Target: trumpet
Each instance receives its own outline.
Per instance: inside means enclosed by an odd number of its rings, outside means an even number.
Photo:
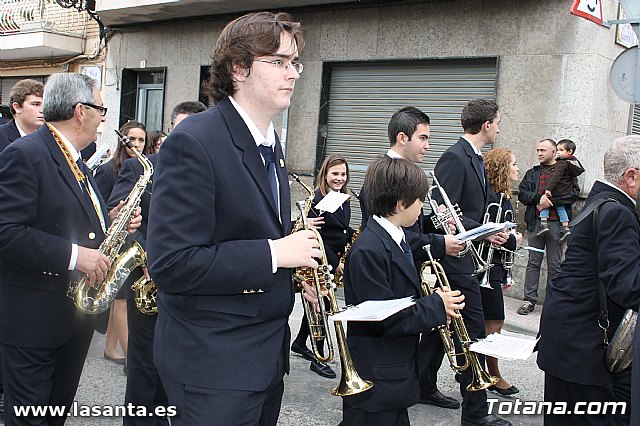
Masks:
[[[341,381],[331,392],[333,396],[345,396],[357,394],[366,391],[373,386],[372,382],[360,378],[353,364],[346,340],[346,335],[341,321],[335,321],[334,323],[341,364]],[[328,314],[322,299],[318,302],[319,313],[312,304],[302,297],[305,313],[309,322],[311,345],[316,359],[321,362],[328,362],[334,359],[333,345],[328,332]],[[323,298],[323,290],[326,291],[329,304],[329,314],[339,313],[339,309],[335,293],[335,289],[324,249],[322,238],[317,230],[309,228],[306,215],[306,203],[301,201],[296,204],[301,212],[301,218],[304,229],[314,232],[319,243],[322,254],[322,259],[317,269],[306,269],[301,271],[311,271],[312,281],[319,299]],[[320,356],[319,343],[326,340],[329,353],[327,356]],[[308,281],[308,274],[295,273],[294,278],[299,281],[304,280]]]
[[[504,252],[502,259],[502,264],[503,268],[507,271],[507,276],[505,281],[505,285],[509,287],[513,286],[515,284],[515,280],[513,278],[513,273],[512,269],[514,265],[515,258],[516,252],[500,247]],[[508,221],[515,222],[517,219],[517,211],[518,201],[516,201],[515,210],[506,210],[504,214],[504,222]]]
[[[496,384],[500,378],[489,375],[483,368],[478,359],[476,354],[470,350],[471,340],[462,317],[452,319],[456,335],[462,348],[461,354],[456,352],[451,330],[446,325],[442,325],[437,328],[441,338],[451,367],[454,372],[461,372],[469,368],[472,368],[472,382],[465,388],[470,391],[479,391]],[[427,253],[429,260],[423,263],[420,270],[421,284],[421,290],[423,297],[434,294],[437,288],[446,291],[450,290],[448,279],[441,264],[432,257],[429,244],[422,247]],[[456,359],[459,356],[464,357],[464,364],[459,365]]]
[[[486,208],[483,221],[483,224],[490,222],[490,210],[492,207],[496,207],[496,213],[495,222],[500,222],[502,215],[502,204],[505,194],[501,192],[500,198],[498,203],[489,203]],[[492,264],[495,247],[488,241],[484,240],[480,242],[479,251],[480,256],[489,264]],[[489,280],[489,273],[487,270],[480,281],[480,287],[491,289],[493,289]]]
[[[448,220],[453,219],[457,233],[462,233],[466,231],[460,219],[462,213],[458,205],[453,205],[445,191],[439,183],[433,171],[430,174],[434,183],[429,189],[427,196],[433,212],[432,221],[435,227],[444,230],[445,234],[451,235],[452,233],[448,225]],[[465,248],[457,256],[462,257],[469,251],[474,264],[474,271],[473,275],[477,275],[490,269],[491,265],[484,261],[471,241],[465,241]],[[434,189],[438,190],[443,200],[446,209],[443,213],[439,209],[438,203],[432,198],[431,194]]]

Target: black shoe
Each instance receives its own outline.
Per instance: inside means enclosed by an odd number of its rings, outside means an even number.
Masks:
[[[109,356],[106,352],[103,352],[103,355],[104,359],[105,359],[119,365],[124,365],[126,361],[126,357],[113,357]]]
[[[519,389],[513,385],[508,388],[504,389],[499,388],[494,385],[493,385],[487,388],[487,390],[492,392],[497,393],[503,396],[508,396],[513,395],[519,393]]]
[[[330,366],[319,362],[315,360],[313,360],[310,365],[310,370],[314,372],[323,377],[330,378],[336,378],[336,373],[332,370]]]
[[[512,426],[512,423],[508,421],[494,415],[490,414],[483,417],[467,417],[463,416],[461,422],[462,426]]]
[[[536,234],[537,237],[539,237],[543,235],[549,231],[548,225],[547,225],[546,221],[542,222],[541,223],[538,231]]]
[[[559,243],[562,244],[564,244],[567,240],[571,233],[569,228],[564,228],[559,239]]]
[[[303,357],[305,359],[309,361],[314,361],[315,359],[313,352],[306,347],[301,345],[294,341],[291,347],[291,351],[296,353]]]
[[[518,308],[517,313],[520,315],[527,315],[532,312],[533,312],[536,304],[530,301],[526,301]]]
[[[427,404],[449,409],[457,409],[460,407],[460,403],[456,399],[446,396],[439,391],[436,391],[435,393],[429,396],[420,396],[419,402],[423,404]]]

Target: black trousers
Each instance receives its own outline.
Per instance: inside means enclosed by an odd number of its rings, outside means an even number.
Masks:
[[[437,380],[438,372],[441,366],[444,354],[444,349],[439,331],[433,331],[426,333],[422,333],[420,340],[418,360],[420,387],[420,395],[425,397],[432,395],[438,390],[437,385]]]
[[[39,416],[19,417],[15,415],[13,407],[34,405],[39,406],[64,406],[66,414],[73,403],[85,360],[94,331],[91,322],[77,325],[69,340],[60,346],[49,348],[27,348],[1,344],[2,366],[5,388],[5,426],[16,425],[47,425],[51,426],[64,424],[66,420],[66,415],[57,417],[47,416]]]
[[[231,425],[240,426],[276,426],[278,421],[284,388],[284,359],[285,353],[283,353],[274,369],[274,375],[268,388],[262,392],[200,388],[183,384],[161,375],[161,379],[169,399],[170,404],[176,407],[177,416],[171,418],[171,426],[190,426],[194,425],[225,426]],[[288,358],[288,349],[285,345],[286,354]],[[287,337],[286,341],[288,346],[289,339]]]
[[[576,407],[586,412],[589,407],[589,403],[608,402],[626,402],[626,410],[624,414],[620,413],[621,409],[617,406],[617,414],[612,413],[612,407],[609,408],[609,414],[602,414],[598,415],[592,414],[544,414],[544,426],[563,426],[567,425],[584,426],[624,426],[630,424],[631,374],[630,369],[612,377],[612,384],[606,385],[584,385],[566,381],[545,373],[545,388],[544,401],[553,402],[565,402],[567,411],[574,411],[578,402],[586,403]]]
[[[156,406],[168,406],[168,399],[156,368],[153,362],[153,339],[157,315],[144,315],[136,308],[133,295],[128,292],[131,297],[127,297],[127,315],[129,339],[127,358],[128,369],[125,399],[125,405],[130,404],[147,407],[147,412],[153,412]],[[144,416],[132,417],[125,416],[122,424],[126,426],[135,425],[169,425],[166,417]]]
[[[343,399],[343,419],[339,426],[380,426],[384,425],[403,426],[410,426],[407,408],[376,412],[368,412],[354,408],[346,404]]]
[[[468,333],[469,337],[472,341],[485,337],[485,323],[479,284],[476,277],[464,274],[456,274],[452,273],[447,275],[452,290],[460,290],[465,297],[465,307],[461,312],[462,317]],[[462,372],[460,379],[460,390],[463,398],[462,407],[462,415],[466,417],[483,417],[488,414],[487,397],[485,391],[469,391],[465,388],[473,381],[472,368],[468,368]],[[485,360],[484,355],[478,354],[476,355],[481,366],[485,366]],[[454,337],[457,352],[460,353],[461,349],[458,339]],[[462,364],[464,360],[458,359],[458,365]]]

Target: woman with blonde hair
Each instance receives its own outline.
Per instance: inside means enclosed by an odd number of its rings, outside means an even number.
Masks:
[[[485,174],[489,185],[488,203],[499,204],[502,193],[501,217],[496,218],[498,207],[494,206],[489,209],[490,220],[494,222],[515,221],[515,212],[511,200],[512,196],[511,187],[518,179],[519,168],[512,152],[506,148],[493,148],[484,157]],[[486,335],[500,332],[504,323],[505,315],[503,295],[503,288],[509,289],[506,281],[507,272],[503,265],[503,257],[506,252],[495,249],[491,261],[493,265],[489,272],[489,282],[492,289],[480,287],[485,321],[485,329]],[[489,388],[489,390],[504,396],[512,395],[520,392],[515,386],[511,385],[502,378],[498,365],[498,359],[487,356],[486,361],[489,373],[493,376],[500,378],[499,382]],[[516,231],[510,236],[508,241],[502,247],[508,250],[515,250],[517,245],[522,241],[522,235]]]
[[[347,160],[343,156],[337,155],[329,155],[324,161],[318,173],[314,197],[309,217],[322,217],[323,221],[319,230],[323,243],[328,262],[334,272],[342,273],[344,265],[340,261],[343,252],[347,243],[355,232],[349,225],[350,217],[350,204],[348,199],[333,213],[316,211],[315,207],[330,191],[348,193],[349,172]],[[300,330],[291,347],[292,351],[311,361],[310,369],[323,377],[334,378],[336,375],[329,365],[319,362],[313,358],[313,353],[306,347],[306,341],[310,333],[306,314],[303,318]]]

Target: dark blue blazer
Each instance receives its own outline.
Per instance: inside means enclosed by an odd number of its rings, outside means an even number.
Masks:
[[[339,264],[340,257],[341,257],[346,245],[350,240],[355,231],[349,225],[351,213],[349,199],[339,208],[333,213],[316,211],[315,207],[324,197],[319,190],[316,190],[314,196],[312,207],[308,217],[316,217],[321,214],[325,223],[321,226],[320,233],[323,240],[325,250],[328,262],[335,270]]]
[[[0,126],[0,151],[4,150],[10,143],[21,137],[18,129],[15,123],[15,120],[12,120]]]
[[[77,321],[93,321],[97,317],[82,315],[67,295],[68,286],[72,278],[77,279],[76,273],[68,272],[72,243],[91,248],[98,248],[104,236],[93,206],[86,201],[79,185],[47,126],[44,125],[35,132],[22,138],[20,143],[12,144],[0,154],[0,341],[5,344],[29,347],[51,347],[60,345],[69,339]],[[105,219],[109,219],[104,203],[98,194]],[[94,181],[90,178],[91,185],[96,188]]]
[[[436,177],[453,205],[458,204],[462,213],[462,224],[466,231],[481,226],[486,207],[489,188],[486,179],[483,180],[480,162],[477,156],[467,140],[460,138],[458,142],[447,149],[437,162],[434,170]],[[468,275],[474,271],[471,255],[467,254],[463,258],[448,256],[443,258],[442,265],[448,273],[460,273]],[[438,191],[434,191],[432,196],[440,205],[443,201]]]
[[[278,363],[288,371],[289,339],[288,317],[293,307],[294,296],[291,269],[279,269],[273,274],[268,239],[278,239],[290,234],[290,194],[286,168],[279,142],[275,150],[281,209],[279,216],[272,197],[265,167],[251,133],[229,99],[224,99],[211,109],[188,117],[169,136],[158,158],[149,217],[147,248],[150,273],[159,288],[158,315],[154,345],[154,359],[159,371],[177,382],[205,388],[264,391],[272,380]]]
[[[111,159],[97,168],[94,175],[94,179],[102,196],[105,200],[109,200],[111,197],[111,193],[117,180],[118,180],[119,172],[116,168],[114,159],[112,157]]]
[[[110,210],[117,206],[121,200],[126,200],[128,196],[143,173],[143,166],[137,158],[132,158],[126,160],[123,164],[120,173],[116,182],[112,189],[110,197],[107,203],[107,208]],[[152,192],[153,174],[151,180],[148,184],[142,196],[140,203],[142,219],[141,225],[136,232],[131,237],[142,245],[143,248],[146,248],[148,217]],[[153,166],[155,171],[157,163],[157,158],[158,154],[151,154],[146,156]]]
[[[373,388],[360,394],[343,398],[346,403],[356,408],[371,412],[403,408],[416,404],[420,392],[418,374],[418,346],[420,333],[429,331],[435,326],[446,323],[446,313],[440,296],[421,297],[418,274],[414,266],[387,232],[375,220],[370,219],[348,255],[345,270],[345,301],[347,305],[355,305],[368,300],[383,300],[414,296],[418,299],[416,304],[380,322],[349,322],[347,326],[348,344],[357,371],[362,378],[374,382]]]
[[[598,279],[602,280],[607,294],[611,334],[615,331],[625,309],[630,308],[636,310],[640,302],[640,224],[632,202],[623,195],[624,203],[608,202],[601,205],[597,239],[599,252],[594,254],[593,214],[586,218],[573,229],[559,277],[549,285],[541,318],[538,366],[550,375],[566,381],[587,385],[601,385],[610,383],[611,377],[604,362],[603,332],[598,325],[599,306]],[[611,187],[596,180],[585,204],[585,208],[596,194],[605,191],[616,191]]]

